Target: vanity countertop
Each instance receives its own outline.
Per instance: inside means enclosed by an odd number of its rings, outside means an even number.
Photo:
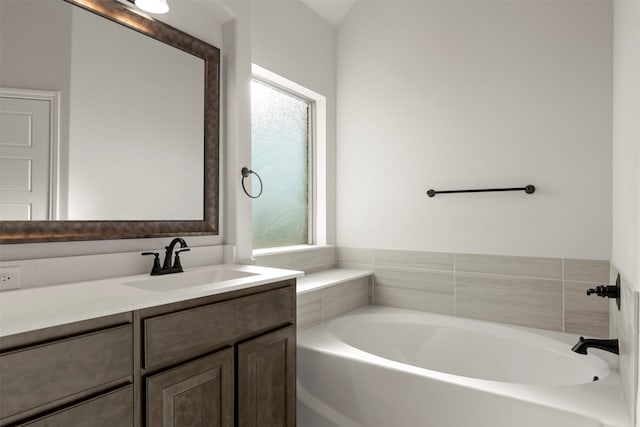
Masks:
[[[278,269],[251,265],[231,265],[227,264],[194,268],[175,275],[155,276],[164,281],[170,280],[170,276],[193,273],[198,274],[207,270],[229,269],[247,273],[251,276],[194,286],[183,287],[175,290],[149,290],[128,285],[125,283],[155,280],[146,274],[97,280],[3,292],[0,293],[0,337],[56,326],[89,319],[171,303],[243,289],[279,281],[301,277],[305,274],[300,271]]]

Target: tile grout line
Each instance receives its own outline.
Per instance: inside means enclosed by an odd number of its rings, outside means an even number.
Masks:
[[[373,273],[370,277],[369,275],[370,281],[371,297],[369,302],[371,305],[375,305],[375,276]]]
[[[456,253],[453,253],[453,310],[454,316],[457,316],[457,292],[456,294],[457,280],[456,259]]]
[[[562,258],[562,264],[561,262],[562,270],[562,332],[566,332],[565,308],[565,258]]]
[[[370,265],[373,272],[371,281],[372,281],[371,287],[372,297],[372,305],[376,305],[375,290],[376,283],[375,282],[375,273],[376,269],[375,256],[375,250],[371,248],[371,258],[368,260],[372,263]]]

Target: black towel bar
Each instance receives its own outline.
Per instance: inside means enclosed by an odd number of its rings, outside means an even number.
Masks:
[[[466,193],[489,192],[495,192],[518,191],[523,191],[528,194],[533,194],[535,191],[535,186],[531,185],[528,185],[524,187],[496,188],[484,189],[451,190],[447,190],[437,191],[432,189],[428,190],[426,194],[430,197],[433,197],[437,194]]]

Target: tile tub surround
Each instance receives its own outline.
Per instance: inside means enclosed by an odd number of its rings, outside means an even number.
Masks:
[[[606,299],[586,295],[586,289],[609,282],[609,261],[452,253],[360,248],[337,247],[337,265],[341,268],[368,269],[374,271],[373,302],[378,304],[479,319],[605,338],[609,336],[609,303]]]
[[[362,271],[358,276],[365,276],[332,283],[323,287],[307,287],[305,281],[314,280],[309,275],[298,280],[297,309],[297,328],[301,330],[318,324],[352,310],[369,304],[370,290],[373,284],[371,273]],[[324,275],[324,273],[331,274],[337,270],[330,270],[319,274]]]
[[[625,276],[621,274],[621,307],[619,312],[613,300],[611,302],[611,334],[618,337],[620,346],[619,367],[623,391],[631,419],[638,425],[640,419],[635,409],[639,391],[638,378],[639,340],[640,294],[632,289],[632,285]],[[614,284],[618,273],[616,266],[612,264],[610,284]]]
[[[288,247],[254,251],[254,257],[257,265],[260,266],[303,271],[308,274],[332,268],[336,265],[336,248],[332,246],[308,246],[304,246]]]
[[[316,325],[353,309],[373,303],[373,281],[371,271],[349,269],[335,270],[337,259],[336,248],[332,246],[298,246],[254,251],[255,265],[268,267],[300,270],[305,272],[305,277],[298,279],[297,291],[297,326],[299,330]]]

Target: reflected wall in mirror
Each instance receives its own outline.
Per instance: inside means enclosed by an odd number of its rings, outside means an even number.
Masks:
[[[218,234],[219,49],[162,23],[142,16],[114,0],[2,0],[0,15],[0,85],[3,89],[0,112],[0,192],[1,242],[14,242],[147,237],[180,234]]]

